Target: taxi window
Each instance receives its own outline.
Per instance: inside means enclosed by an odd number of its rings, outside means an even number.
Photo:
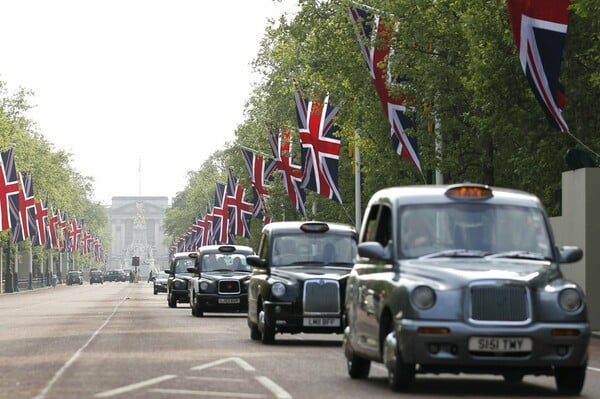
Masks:
[[[182,258],[176,260],[175,271],[175,273],[188,273],[188,267],[194,267],[194,259],[190,258]]]
[[[417,257],[441,251],[460,249],[485,252],[490,254],[511,251],[525,251],[535,253],[548,258],[552,257],[550,239],[544,215],[539,208],[504,205],[453,203],[455,204],[406,206],[399,210],[398,218],[399,250],[401,257]]]

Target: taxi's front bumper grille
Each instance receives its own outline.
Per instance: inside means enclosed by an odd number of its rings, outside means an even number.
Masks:
[[[339,284],[336,280],[326,279],[312,279],[305,281],[304,286],[303,306],[305,315],[332,314],[339,314],[340,310],[340,301]]]
[[[473,321],[480,322],[501,322],[522,323],[527,322],[530,318],[530,304],[528,292],[526,286],[511,284],[483,284],[470,286],[470,305],[471,313],[470,317]]]

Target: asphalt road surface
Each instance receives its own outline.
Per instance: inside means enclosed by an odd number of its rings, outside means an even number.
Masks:
[[[192,317],[188,304],[181,304],[175,309],[168,308],[165,294],[153,295],[151,285],[144,282],[66,286],[0,295],[0,398],[72,399],[79,398],[230,398],[235,399],[286,398],[403,398],[478,397],[511,398],[518,397],[557,398],[553,377],[527,376],[521,384],[506,384],[501,377],[472,375],[418,376],[414,389],[407,393],[397,394],[388,390],[385,369],[374,362],[368,380],[353,380],[348,377],[341,347],[341,337],[336,335],[277,335],[275,345],[269,346],[250,340],[245,315],[208,315],[202,318]],[[590,349],[591,357],[582,398],[600,398],[600,338],[593,338]]]

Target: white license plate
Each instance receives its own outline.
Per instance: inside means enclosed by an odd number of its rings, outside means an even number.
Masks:
[[[532,339],[525,337],[470,337],[469,339],[468,346],[470,351],[483,352],[530,352],[532,349]]]
[[[240,303],[240,298],[218,298],[218,303],[221,304],[236,304]]]
[[[340,325],[340,319],[338,318],[306,318],[306,316],[303,320],[303,325],[309,327],[339,327]]]

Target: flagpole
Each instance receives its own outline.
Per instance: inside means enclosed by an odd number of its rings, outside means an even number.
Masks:
[[[138,187],[139,185],[138,197],[141,197],[141,158],[139,159],[138,176]]]
[[[358,143],[359,133],[359,129],[355,129],[354,155],[355,183],[355,227],[357,231],[360,231],[361,225],[361,217],[362,213],[361,208],[361,180],[360,161],[360,157]]]

